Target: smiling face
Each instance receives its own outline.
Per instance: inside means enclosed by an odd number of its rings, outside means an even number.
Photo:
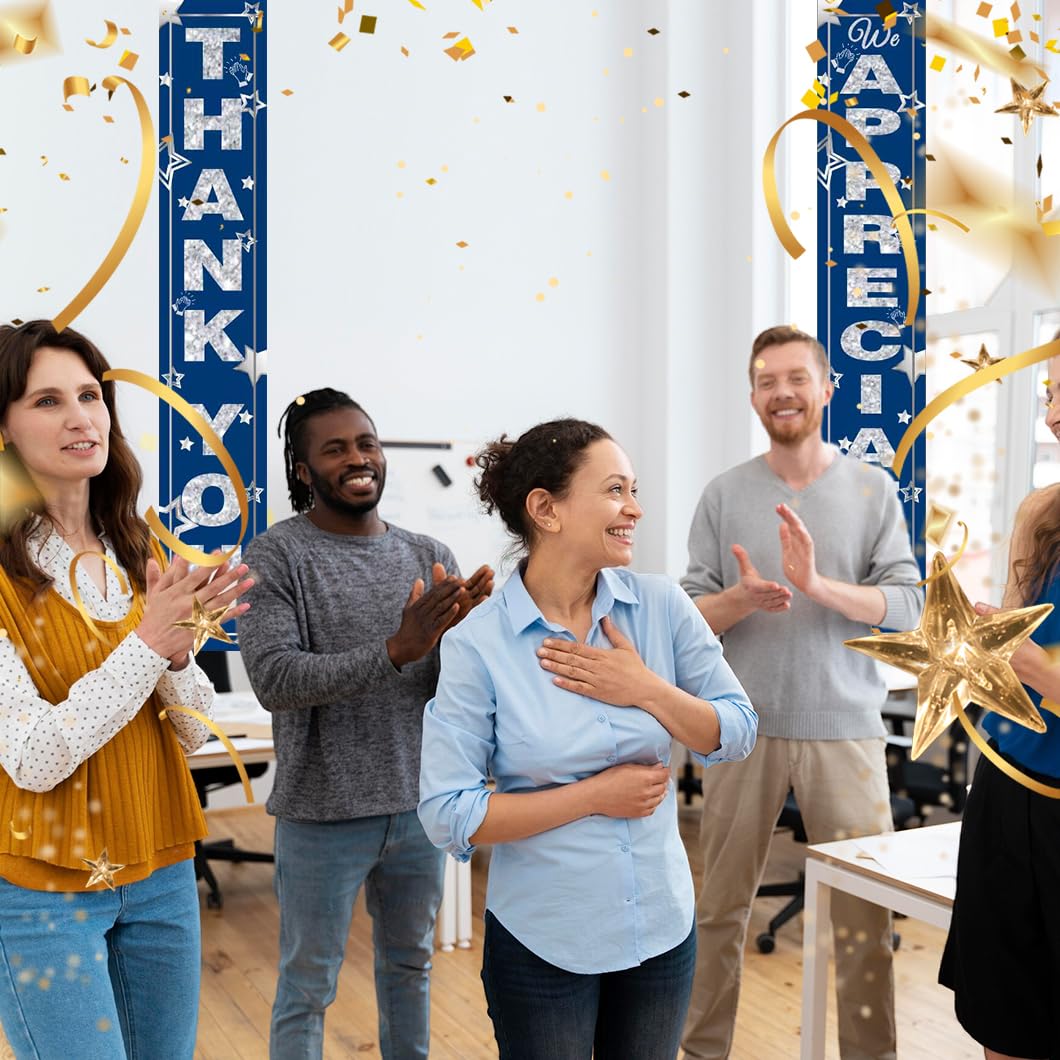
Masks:
[[[556,537],[564,550],[595,569],[628,565],[632,559],[635,527],[643,512],[636,499],[636,480],[628,455],[611,439],[592,442],[584,451],[584,461],[571,477],[565,496],[551,500],[560,529]]]
[[[295,465],[300,479],[312,488],[315,502],[323,505],[339,515],[359,517],[374,511],[382,496],[386,475],[386,461],[372,421],[359,409],[339,408],[312,416],[305,425],[304,458]]]
[[[824,408],[833,393],[832,384],[823,378],[812,347],[804,341],[793,341],[761,350],[753,370],[752,405],[773,442],[785,446],[793,446],[820,432]]]
[[[112,418],[103,399],[101,385],[78,354],[63,348],[41,347],[34,352],[23,394],[8,406],[3,426],[4,442],[15,447],[25,467],[42,491],[89,479],[100,474],[107,465]]]

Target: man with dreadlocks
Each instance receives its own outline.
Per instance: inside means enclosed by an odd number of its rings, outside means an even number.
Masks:
[[[462,581],[451,551],[438,541],[383,522],[376,510],[385,484],[386,462],[372,419],[347,394],[326,387],[295,399],[281,418],[287,481],[295,516],[276,524],[249,544],[244,558],[256,573],[252,620],[240,623],[240,651],[256,696],[272,714],[278,772],[266,809],[275,816],[275,886],[280,906],[280,957],[277,993],[271,1016],[270,1053],[273,1060],[322,1057],[324,1011],[334,999],[354,904],[363,882],[373,925],[380,1047],[383,1058],[427,1057],[429,1042],[429,975],[435,919],[442,892],[444,857],[426,837],[416,815],[423,707],[434,695],[439,668],[437,644],[443,632],[489,595],[494,573],[486,566]]]

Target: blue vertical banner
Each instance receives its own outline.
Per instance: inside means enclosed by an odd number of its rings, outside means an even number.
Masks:
[[[214,428],[242,475],[249,513],[246,541],[266,526],[267,383],[266,298],[266,22],[263,4],[229,0],[177,0],[164,15],[159,34],[159,226],[160,232],[159,379],[192,405]],[[181,542],[208,551],[236,546],[240,529],[239,485],[231,481],[212,450],[175,410],[162,403],[159,424],[159,513],[168,528]]]
[[[826,438],[853,457],[890,469],[896,448],[909,422],[925,404],[925,227],[923,214],[911,217],[921,275],[907,278],[898,233],[880,187],[859,155],[842,134],[822,125],[825,132],[817,144],[818,208],[818,334],[828,350],[835,390],[823,427]],[[844,0],[841,10],[823,11],[819,35],[817,94],[821,105],[852,124],[867,140],[883,162],[907,210],[923,209],[925,184],[925,53],[920,5],[870,0]],[[918,438],[896,483],[919,564],[924,565],[923,526],[926,442]],[[907,289],[921,292],[914,323],[905,325]]]

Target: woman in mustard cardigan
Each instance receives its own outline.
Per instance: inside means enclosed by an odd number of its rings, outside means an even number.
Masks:
[[[199,991],[199,914],[193,863],[194,842],[207,830],[184,755],[206,740],[206,727],[185,713],[159,713],[177,703],[210,714],[213,690],[191,655],[193,632],[174,625],[191,617],[194,596],[209,610],[229,606],[233,618],[247,609],[236,600],[250,585],[244,566],[193,570],[179,557],[163,571],[164,557],[136,510],[142,474],[118,424],[113,383],[102,381],[108,365],[91,341],[69,329],[57,333],[47,320],[0,328],[0,548],[0,936],[0,1021],[17,1058],[184,1060],[193,1056]],[[76,567],[76,589],[93,623],[86,622],[70,584],[70,564],[87,551]]]

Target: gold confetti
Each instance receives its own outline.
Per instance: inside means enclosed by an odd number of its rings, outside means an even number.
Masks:
[[[409,0],[410,4],[420,10],[426,11],[425,6],[418,0]]]
[[[103,120],[107,123],[114,123],[114,118],[110,115],[103,115]]]
[[[946,58],[940,55],[935,55],[929,64],[929,68],[935,71],[940,72],[944,67],[946,62]]]
[[[689,98],[691,94],[687,91],[683,90],[677,93],[679,97],[685,99]]]
[[[634,53],[632,47],[628,47],[623,50],[623,55],[627,58],[632,57]]]
[[[431,177],[426,179],[425,183],[432,186],[436,184],[437,182],[436,178]]]
[[[461,240],[456,243],[457,247],[462,249],[466,248],[469,244],[465,241]]]
[[[557,288],[559,285],[559,281],[557,277],[550,277],[548,281],[548,285],[553,288]]]
[[[111,863],[108,857],[106,847],[96,860],[84,858],[80,859],[92,870],[85,885],[86,889],[103,882],[110,890],[114,891],[114,875],[126,866]]]
[[[64,103],[68,100],[71,95],[78,95],[89,96],[91,92],[90,84],[87,78],[80,76],[69,76],[64,79],[63,86],[63,93]]]
[[[464,37],[448,48],[444,49],[445,54],[449,55],[454,61],[464,61],[472,56],[476,53],[468,37]],[[445,39],[450,39],[448,34]]]
[[[819,40],[815,40],[806,46],[806,50],[812,61],[817,62],[825,58],[827,54],[825,48]]]
[[[376,29],[377,17],[368,15],[362,15],[359,26],[359,32],[365,34],[374,34]]]
[[[983,2],[978,5],[976,14],[982,17],[987,18],[992,10],[992,3]]]
[[[34,50],[37,42],[37,38],[27,39],[16,33],[14,38],[13,45],[14,49],[24,55],[30,55]]]
[[[338,13],[337,20],[340,25],[342,24],[346,15],[351,13],[353,9],[354,0],[344,0],[343,7],[338,8]]]
[[[348,45],[350,38],[344,33],[340,31],[328,42],[331,47],[338,52],[340,52]]]
[[[540,303],[543,303],[545,300],[545,295],[542,291],[535,294],[535,300]]]
[[[1007,18],[1001,18],[993,20],[992,25],[995,37],[1006,36],[1009,32],[1009,24]]]
[[[460,36],[460,31],[451,31],[443,35],[443,39],[447,40],[454,39]]]
[[[125,50],[118,61],[118,65],[129,71],[133,70],[139,58],[138,54]]]
[[[602,180],[606,181],[610,181],[610,174],[608,170],[604,168],[600,174]]]
[[[513,26],[508,26],[507,29],[510,34],[517,35],[519,32],[517,28]]]
[[[536,110],[540,113],[544,113],[546,110],[546,104],[543,102],[539,102],[536,106]]]
[[[281,94],[285,96],[289,96],[293,94],[294,90],[288,88],[285,89],[281,90]]]
[[[858,101],[857,97],[851,97],[843,101],[847,107],[858,106]]]
[[[484,10],[484,3],[488,3],[492,0],[470,0],[480,11]]]
[[[107,31],[105,36],[100,42],[96,42],[90,39],[85,38],[85,43],[95,48],[103,49],[108,48],[114,44],[117,39],[118,33],[118,28],[116,24],[109,20],[105,20],[105,24]]]
[[[59,179],[67,182],[71,179],[69,175],[60,171],[59,175]]]
[[[514,96],[506,95],[502,97],[505,102],[509,104],[514,103]]]

